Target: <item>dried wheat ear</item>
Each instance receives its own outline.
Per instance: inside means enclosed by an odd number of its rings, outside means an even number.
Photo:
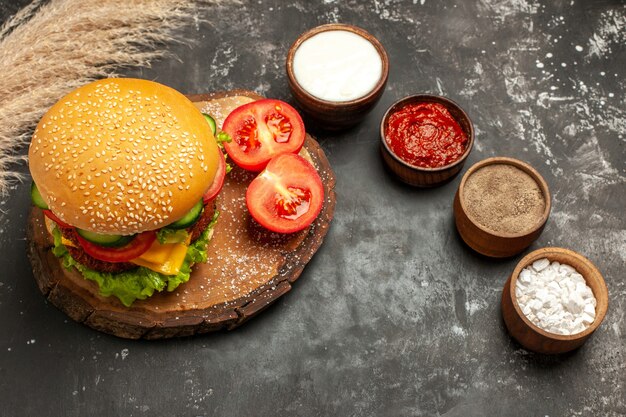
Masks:
[[[98,0],[36,0],[7,21],[0,29],[0,165],[0,193],[6,193],[9,185],[20,179],[21,175],[17,170],[17,164],[27,160],[22,148],[29,143],[32,132],[38,121],[48,108],[69,91],[94,79],[115,76],[115,70],[125,66],[148,66],[150,62],[165,55],[164,45],[178,40],[179,29],[199,19],[199,9],[209,3],[220,3],[218,1],[168,0]]]

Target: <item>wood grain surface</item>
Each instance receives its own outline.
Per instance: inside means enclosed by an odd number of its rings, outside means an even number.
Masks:
[[[332,220],[335,206],[335,177],[322,149],[308,134],[301,154],[316,167],[323,181],[325,194],[324,206],[316,221],[307,229],[294,234],[282,235],[270,232],[260,226],[250,217],[245,204],[245,190],[256,174],[235,167],[227,176],[223,189],[216,203],[220,216],[208,249],[208,262],[194,266],[190,280],[171,293],[166,291],[156,294],[146,300],[137,300],[128,308],[122,305],[117,298],[99,296],[98,285],[85,279],[75,270],[66,270],[51,252],[52,240],[45,227],[41,210],[32,208],[28,224],[28,254],[39,288],[49,301],[73,319],[100,331],[124,338],[156,339],[190,335],[224,329],[233,329],[257,314],[288,291],[322,243]],[[199,109],[212,115],[220,127],[227,114],[237,106],[261,97],[249,91],[235,90],[228,92],[188,96]]]

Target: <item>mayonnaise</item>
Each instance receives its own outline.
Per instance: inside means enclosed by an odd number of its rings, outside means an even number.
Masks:
[[[306,40],[297,48],[293,60],[293,69],[295,78],[302,88],[312,95],[323,100],[339,102],[357,99],[366,95],[372,91],[382,76],[383,65],[381,57],[375,47],[365,38],[352,32],[344,30],[329,30],[317,34]]]

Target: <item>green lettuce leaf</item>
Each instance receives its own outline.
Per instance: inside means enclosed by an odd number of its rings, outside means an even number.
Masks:
[[[225,142],[229,143],[233,140],[232,139],[229,134],[223,131],[219,131],[215,137],[217,143],[222,149],[223,147],[223,143]]]
[[[189,236],[188,232],[184,229],[172,229],[165,227],[156,231],[157,239],[161,244],[174,243],[178,243],[185,242]]]
[[[215,137],[216,141],[218,145],[222,151],[225,159],[226,165],[226,174],[230,173],[233,167],[232,166],[228,161],[228,157],[229,157],[228,153],[224,150],[224,146],[223,143],[226,142],[231,143],[232,139],[226,132],[222,131],[219,131]]]
[[[53,230],[54,243],[53,254],[61,259],[63,266],[68,269],[75,268],[87,279],[93,281],[98,284],[101,295],[106,296],[116,296],[127,308],[137,299],[143,300],[153,295],[155,291],[161,291],[166,288],[170,292],[175,290],[179,285],[188,281],[191,273],[191,266],[196,263],[205,262],[208,257],[207,250],[208,244],[213,234],[213,230],[220,212],[216,210],[211,222],[199,238],[188,247],[185,259],[177,275],[165,275],[144,267],[118,273],[110,273],[95,271],[81,264],[71,257],[65,246],[61,242],[61,234],[58,228]]]

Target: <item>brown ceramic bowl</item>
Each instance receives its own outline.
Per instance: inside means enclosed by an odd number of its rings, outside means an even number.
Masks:
[[[406,97],[392,104],[383,117],[380,127],[381,153],[386,166],[405,183],[420,187],[433,187],[441,185],[453,179],[461,170],[472,149],[474,141],[474,130],[471,120],[462,108],[452,100],[441,96],[426,94],[419,94]],[[459,124],[467,136],[469,141],[464,154],[457,160],[450,164],[435,168],[426,168],[413,165],[399,158],[390,148],[385,139],[389,118],[396,111],[408,104],[421,102],[438,103],[446,107],[452,116]]]
[[[608,307],[608,291],[604,280],[601,274],[594,264],[582,255],[568,249],[549,247],[534,251],[525,256],[517,265],[505,284],[502,295],[501,305],[503,318],[510,335],[528,350],[546,354],[554,354],[568,352],[581,346],[600,325],[606,314]],[[595,319],[591,326],[582,332],[572,335],[559,335],[545,331],[533,324],[524,314],[518,304],[515,291],[517,279],[522,269],[542,258],[572,266],[582,275],[591,289],[597,301]]]
[[[358,27],[346,24],[326,24],[312,29],[299,36],[289,49],[286,62],[286,68],[289,86],[296,101],[306,116],[322,130],[336,131],[348,128],[360,122],[375,105],[383,94],[388,77],[389,69],[389,62],[387,54],[383,46],[373,35]],[[293,62],[296,51],[302,43],[313,36],[322,32],[335,30],[343,30],[357,34],[369,41],[375,48],[379,54],[383,65],[381,78],[372,90],[364,96],[350,101],[329,101],[318,98],[307,92],[298,82],[294,74]]]
[[[550,194],[547,183],[537,171],[529,165],[516,159],[504,157],[493,157],[481,161],[470,167],[463,177],[460,183],[454,199],[454,214],[457,230],[466,244],[476,251],[486,256],[497,258],[509,257],[519,253],[532,244],[542,232],[549,215],[551,208]],[[508,164],[520,169],[530,175],[538,185],[545,198],[546,206],[542,216],[536,224],[529,226],[527,230],[517,234],[500,233],[490,230],[476,222],[468,215],[463,196],[467,180],[472,174],[481,168],[492,164]]]

